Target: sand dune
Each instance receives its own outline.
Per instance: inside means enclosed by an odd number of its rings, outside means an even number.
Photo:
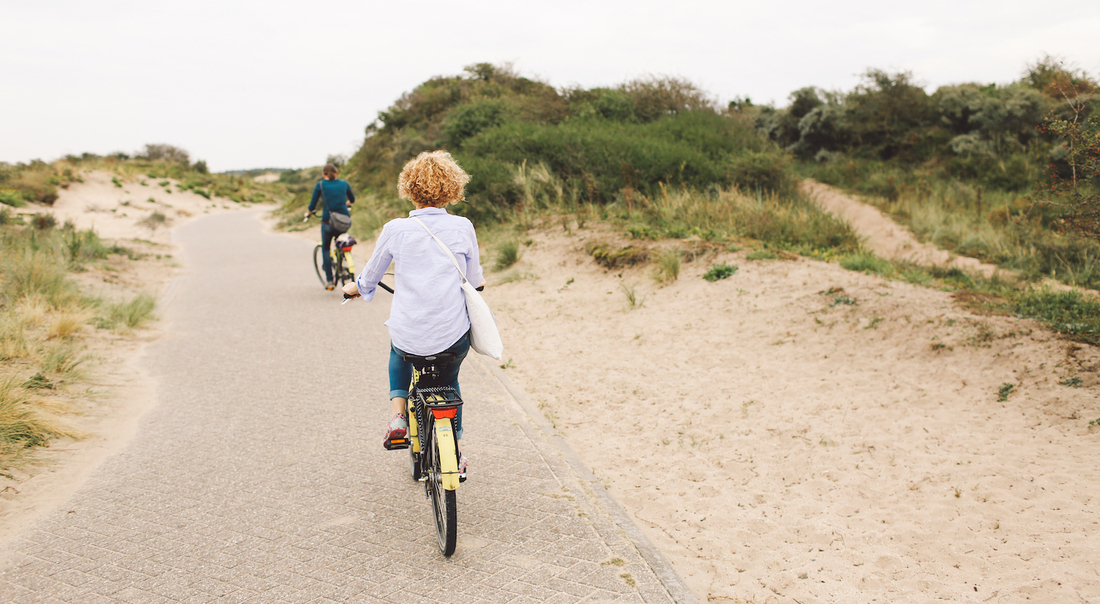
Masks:
[[[672,562],[701,601],[755,602],[1042,601],[1100,601],[1100,465],[1100,434],[1088,421],[1100,417],[1100,353],[1061,340],[1031,321],[974,315],[955,303],[950,294],[844,270],[837,265],[808,260],[747,261],[744,252],[707,257],[685,265],[677,282],[659,288],[645,268],[605,272],[581,251],[586,239],[610,236],[584,231],[571,236],[559,231],[537,233],[516,270],[527,278],[486,288],[502,323],[510,376],[534,400]],[[740,266],[732,277],[710,284],[700,277],[717,260]],[[630,309],[623,287],[632,287],[642,306]]]

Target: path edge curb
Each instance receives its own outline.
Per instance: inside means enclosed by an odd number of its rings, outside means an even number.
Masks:
[[[583,484],[588,487],[616,524],[627,536],[658,578],[670,597],[678,604],[701,604],[697,598],[656,546],[649,540],[618,501],[614,499],[587,466],[545,417],[520,389],[514,387],[503,371],[490,360],[477,355],[472,355],[477,357],[478,362],[490,372],[517,404],[560,452]]]

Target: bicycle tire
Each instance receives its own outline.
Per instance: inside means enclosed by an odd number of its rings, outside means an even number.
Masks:
[[[457,508],[456,491],[443,489],[438,442],[432,442],[431,465],[428,482],[429,493],[431,500],[438,543],[442,554],[446,557],[450,557],[455,551],[457,539]]]
[[[327,282],[324,271],[323,264],[323,250],[321,245],[317,245],[314,249],[314,263],[317,276],[323,287],[327,287]]]

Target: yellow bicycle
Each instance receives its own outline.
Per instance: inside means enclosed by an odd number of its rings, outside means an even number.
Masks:
[[[455,550],[457,538],[457,512],[456,491],[463,478],[459,473],[457,443],[455,435],[455,421],[462,401],[452,384],[440,384],[440,368],[456,358],[453,353],[440,353],[435,355],[421,356],[406,354],[402,358],[413,365],[413,376],[408,397],[409,432],[405,438],[387,440],[384,444],[388,450],[409,448],[413,479],[424,483],[427,498],[431,499],[439,547],[444,556],[451,556]]]

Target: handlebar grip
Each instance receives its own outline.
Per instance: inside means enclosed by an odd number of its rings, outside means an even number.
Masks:
[[[483,291],[485,286],[483,284],[482,286],[476,287],[475,290],[479,292]]]
[[[378,282],[378,286],[382,288],[392,294],[395,293],[393,289],[387,285],[381,282]]]

